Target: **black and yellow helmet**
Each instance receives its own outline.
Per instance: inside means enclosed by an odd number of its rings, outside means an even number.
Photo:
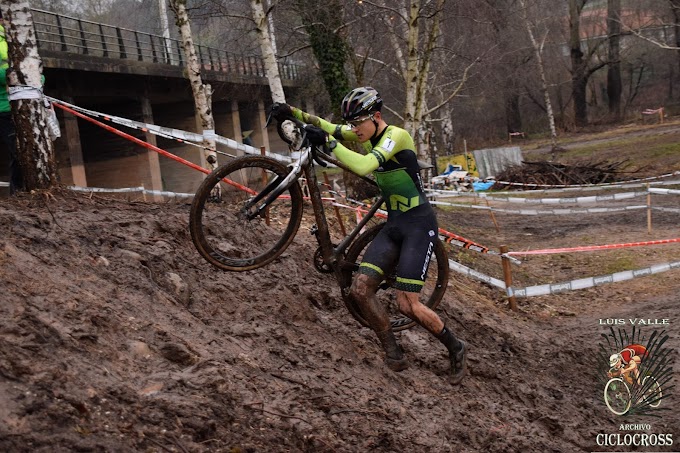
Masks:
[[[378,91],[371,87],[361,87],[353,89],[344,98],[341,105],[341,110],[342,118],[346,121],[350,121],[381,110],[383,102]]]

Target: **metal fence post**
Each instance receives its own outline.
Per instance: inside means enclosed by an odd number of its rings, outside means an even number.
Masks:
[[[125,46],[120,28],[121,27],[116,27],[116,32],[118,40],[119,47],[120,53],[120,58],[122,59],[126,59],[127,57]]]

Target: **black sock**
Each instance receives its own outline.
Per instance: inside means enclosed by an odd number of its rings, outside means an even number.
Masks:
[[[446,347],[450,353],[454,354],[460,351],[462,347],[462,343],[452,334],[450,330],[445,326],[441,332],[438,336],[438,338]]]

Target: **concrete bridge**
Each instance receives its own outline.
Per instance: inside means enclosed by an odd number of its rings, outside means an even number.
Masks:
[[[32,10],[37,41],[46,77],[45,94],[84,108],[152,124],[201,133],[195,114],[191,88],[185,74],[184,57],[178,40],[88,21],[40,10]],[[193,193],[203,177],[201,173],[170,160],[88,122],[56,109],[63,135],[55,143],[60,182],[69,185],[116,188],[144,186],[149,189]],[[203,46],[196,46],[202,70],[202,79],[213,88],[212,104],[217,134],[239,141],[249,132],[253,146],[283,151],[287,148],[280,140],[273,127],[264,129],[266,107],[271,103],[271,96],[261,58]],[[131,129],[121,128],[126,132],[190,161],[202,164],[202,153],[199,148]],[[287,97],[294,99],[300,84],[300,67],[292,64],[283,64],[279,67]],[[7,181],[7,152],[2,152],[0,158],[0,181]]]

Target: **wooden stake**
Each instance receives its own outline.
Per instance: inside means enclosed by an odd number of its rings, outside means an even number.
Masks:
[[[648,233],[652,233],[652,223],[651,202],[651,193],[649,192],[650,186],[649,182],[648,184],[647,182],[647,192],[648,190],[647,197],[647,225]]]
[[[265,219],[266,225],[270,226],[269,205],[265,210]],[[266,186],[267,182],[267,174],[265,170],[263,168],[262,172],[263,182],[263,187]],[[266,150],[264,146],[260,147],[261,156],[266,156]],[[244,184],[246,183],[245,181]]]
[[[491,209],[488,199],[485,198],[486,205],[490,208],[489,211],[491,218],[497,232],[500,232],[500,229],[494,214],[492,210]]]
[[[503,256],[501,257],[504,277],[506,288],[512,287],[512,283],[511,264],[509,259]],[[515,295],[509,297],[509,305],[511,309],[516,312],[518,310]],[[503,254],[507,253],[509,250],[505,244],[500,247],[500,253]]]

